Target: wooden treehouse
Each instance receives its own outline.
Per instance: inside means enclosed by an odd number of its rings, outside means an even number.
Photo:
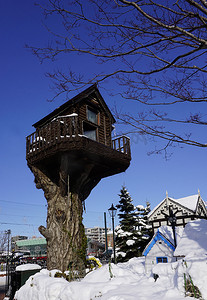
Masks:
[[[82,203],[102,178],[116,174],[124,171],[128,168],[131,159],[129,138],[123,136],[112,140],[111,135],[115,120],[98,90],[96,85],[93,85],[58,108],[34,124],[36,131],[26,138],[26,157],[28,165],[35,177],[36,188],[43,190],[48,203],[47,212],[47,227],[41,226],[39,228],[40,233],[47,239],[47,269],[57,269],[64,271],[70,269],[78,270],[81,274],[84,273],[85,267],[86,241],[82,219],[83,208]]]
[[[122,136],[112,140],[111,136],[115,120],[113,116],[101,95],[96,85],[93,85],[62,105],[46,116],[34,124],[36,131],[26,137],[26,157],[29,168],[35,167],[48,176],[50,180],[60,187],[62,195],[67,194],[69,191],[78,193],[82,201],[86,199],[93,187],[104,177],[110,176],[124,171],[128,168],[131,158],[129,137]]]

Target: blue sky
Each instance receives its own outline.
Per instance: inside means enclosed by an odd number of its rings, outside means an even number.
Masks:
[[[0,231],[10,229],[14,235],[40,236],[37,229],[39,225],[45,225],[46,219],[46,201],[42,191],[36,189],[33,175],[27,166],[25,156],[25,137],[34,131],[31,125],[63,103],[60,99],[52,103],[46,100],[51,97],[52,93],[49,87],[51,83],[44,75],[46,71],[53,69],[53,65],[48,62],[41,64],[24,46],[25,44],[40,45],[49,38],[41,23],[42,19],[41,11],[34,5],[32,0],[8,0],[0,1],[1,61],[0,75],[1,95],[1,114],[0,123],[1,127],[0,158]],[[206,150],[188,146],[174,149],[174,153],[170,160],[166,161],[161,154],[148,156],[147,152],[153,149],[153,143],[134,135],[131,142],[132,152],[132,163],[126,172],[112,177],[103,179],[94,189],[86,201],[86,213],[84,213],[84,224],[88,227],[103,226],[103,213],[107,211],[112,203],[117,204],[119,200],[118,194],[122,186],[125,185],[132,197],[134,205],[144,204],[149,200],[152,208],[158,204],[165,197],[166,189],[171,197],[180,198],[197,193],[199,187],[203,199],[207,200],[206,169]],[[136,109],[136,104],[119,104],[119,98],[111,99],[104,90],[100,90],[108,106],[112,109],[115,101],[123,109]],[[91,61],[85,61],[81,58],[75,56],[67,58],[67,62],[85,70]],[[108,226],[111,226],[110,219],[107,213]],[[90,67],[96,69],[95,65]]]

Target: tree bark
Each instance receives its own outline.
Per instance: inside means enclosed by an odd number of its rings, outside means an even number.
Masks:
[[[83,211],[82,202],[78,194],[74,192],[69,192],[69,184],[68,187],[68,192],[63,195],[62,188],[50,180],[48,176],[35,166],[29,166],[35,177],[36,188],[44,190],[43,191],[48,204],[47,217],[47,228],[40,226],[39,229],[40,233],[47,239],[47,267],[49,270],[53,269],[57,269],[63,272],[67,270],[77,270],[81,276],[84,275],[85,266],[84,268],[86,253],[86,238],[83,224],[82,223],[82,215]]]

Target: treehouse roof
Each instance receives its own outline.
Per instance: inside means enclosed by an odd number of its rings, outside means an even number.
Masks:
[[[46,116],[37,122],[32,125],[36,128],[37,128],[42,126],[51,121],[52,119],[61,115],[70,107],[75,107],[78,103],[82,102],[86,102],[95,96],[99,104],[111,120],[113,124],[114,122],[115,124],[115,120],[112,114],[104,100],[99,91],[96,84],[94,84],[77,95],[63,104]]]

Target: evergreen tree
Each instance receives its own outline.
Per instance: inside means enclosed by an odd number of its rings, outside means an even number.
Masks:
[[[139,247],[139,234],[140,234],[137,230],[137,218],[134,205],[132,204],[132,200],[130,195],[124,186],[121,190],[119,195],[120,199],[119,203],[117,206],[120,212],[118,215],[120,220],[120,225],[116,228],[116,232],[117,262],[125,262],[132,258],[140,255]]]
[[[148,203],[147,201],[145,208],[143,205],[139,205],[135,207],[136,213],[135,211],[136,217],[136,229],[139,236],[138,240],[139,242],[139,252],[142,253],[147,244],[150,240],[153,234],[152,230],[152,226],[149,224],[148,219],[148,215],[151,210],[149,201]]]

